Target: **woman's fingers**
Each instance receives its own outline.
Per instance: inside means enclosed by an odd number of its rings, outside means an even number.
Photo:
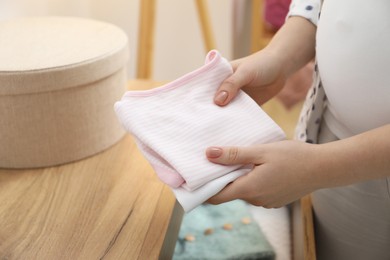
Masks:
[[[248,84],[253,80],[252,77],[248,71],[241,69],[240,68],[237,64],[234,64],[234,73],[223,82],[218,89],[215,95],[214,100],[215,103],[220,106],[224,106],[230,103],[231,100],[235,97],[237,93],[241,88],[242,87]]]
[[[241,199],[245,197],[245,195],[248,191],[248,182],[247,184],[248,177],[249,176],[245,175],[238,178],[233,182],[229,184],[217,194],[209,199],[207,202],[211,204],[218,204],[227,202],[236,199]]]
[[[209,161],[216,163],[225,165],[246,164],[261,164],[261,154],[258,147],[250,146],[252,147],[209,147],[206,151],[206,155]]]

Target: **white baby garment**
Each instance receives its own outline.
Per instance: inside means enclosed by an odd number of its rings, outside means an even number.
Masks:
[[[217,193],[229,183],[250,171],[251,167],[242,165],[228,166],[220,165],[209,162],[205,155],[206,148],[210,146],[244,146],[278,141],[284,139],[285,135],[278,125],[244,92],[240,91],[231,103],[224,107],[217,106],[213,100],[216,90],[225,79],[232,74],[232,68],[229,62],[215,50],[208,53],[204,66],[164,86],[146,91],[128,91],[115,105],[115,110],[119,119],[127,131],[133,135],[140,150],[151,164],[159,178],[165,183],[171,187],[177,199],[187,212]]]

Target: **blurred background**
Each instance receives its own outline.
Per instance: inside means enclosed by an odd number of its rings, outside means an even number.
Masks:
[[[95,19],[111,23],[119,27],[128,35],[130,51],[130,57],[127,68],[129,80],[138,79],[145,79],[152,80],[159,85],[163,82],[171,81],[203,65],[206,53],[212,48],[218,49],[221,54],[229,60],[243,57],[264,47],[284,22],[291,0],[184,0],[46,0],[0,0],[0,21],[25,16],[74,16]],[[301,104],[311,83],[312,62],[289,79],[283,90],[277,95],[278,102],[274,102],[263,107],[278,124],[286,131],[288,138],[292,138]],[[141,32],[149,37],[150,41],[143,39]],[[146,71],[147,76],[139,71]],[[144,61],[142,66],[139,61]]]
[[[224,57],[230,60],[245,56],[264,47],[278,29],[283,23],[291,0],[191,0],[58,0],[0,0],[0,21],[25,16],[72,16],[89,18],[111,23],[118,26],[128,35],[130,51],[130,58],[128,62],[128,80],[143,78],[151,79],[157,82],[164,82],[173,80],[203,65],[205,56],[209,49],[205,46],[204,27],[202,28],[201,17],[208,22],[207,26],[214,46]],[[288,81],[284,89],[277,97],[276,102],[269,102],[262,107],[282,128],[286,132],[288,139],[292,138],[299,112],[307,90],[311,83],[312,64],[309,64]],[[254,218],[262,228],[273,247],[278,251],[279,259],[290,259],[290,225],[289,214],[286,208],[265,211],[258,207],[251,207]],[[140,52],[139,42],[140,36],[141,14],[143,14],[143,23],[152,23],[153,27],[149,34],[153,37],[152,46],[144,44],[147,53],[151,48],[150,75],[146,77],[140,77],[138,71],[139,67],[138,60]],[[146,15],[140,10],[147,5],[154,10],[154,17]],[[203,16],[199,13],[199,2],[203,3],[205,8]],[[277,225],[269,224],[269,221],[277,221]]]
[[[172,80],[202,65],[204,61],[205,52],[199,19],[197,12],[195,1],[185,0],[156,0],[155,5],[155,18],[154,39],[153,78],[159,81]],[[0,0],[0,21],[16,17],[25,16],[58,15],[84,17],[100,20],[115,24],[124,30],[129,37],[130,57],[128,68],[128,74],[130,79],[136,76],[137,47],[140,6],[141,0],[19,0]],[[208,0],[206,1],[213,33],[218,50],[228,59],[232,59],[232,38],[233,0],[216,1]]]

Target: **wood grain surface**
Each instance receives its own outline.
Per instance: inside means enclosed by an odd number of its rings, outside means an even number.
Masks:
[[[183,212],[168,187],[158,180],[150,166],[140,153],[130,135],[126,135],[119,143],[101,153],[86,159],[56,167],[24,170],[0,169],[0,259],[157,259],[161,253],[167,256],[172,254],[176,237]],[[133,83],[129,87],[136,89],[144,89],[156,86],[159,83],[149,82]],[[170,237],[170,241],[164,241],[165,237]],[[172,218],[176,223],[170,223]]]
[[[127,134],[120,142],[103,152],[89,158],[60,166],[40,169],[18,170],[0,169],[0,259],[141,259],[171,259],[183,213],[182,209],[177,203],[169,188],[158,180],[151,167],[138,150],[131,136]],[[314,235],[310,199],[304,198],[295,210],[293,229],[295,259],[315,259]],[[286,122],[295,122],[298,110],[291,110],[283,117],[285,111],[273,100],[263,108],[286,130],[288,137],[292,135],[292,128],[287,127]],[[162,82],[146,81],[130,81],[129,89],[143,90],[159,86]]]

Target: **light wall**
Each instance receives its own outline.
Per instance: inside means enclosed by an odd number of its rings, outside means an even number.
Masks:
[[[156,21],[154,61],[154,80],[172,80],[202,65],[204,61],[205,53],[195,1],[191,0],[156,0]],[[122,28],[127,34],[129,38],[130,54],[130,60],[128,66],[128,72],[129,78],[135,78],[136,66],[139,7],[140,0],[20,0],[0,0],[0,20],[4,20],[22,16],[59,15],[85,17],[110,22]],[[217,48],[226,58],[231,59],[232,45],[231,29],[232,25],[232,0],[217,1],[209,0],[207,2]]]

